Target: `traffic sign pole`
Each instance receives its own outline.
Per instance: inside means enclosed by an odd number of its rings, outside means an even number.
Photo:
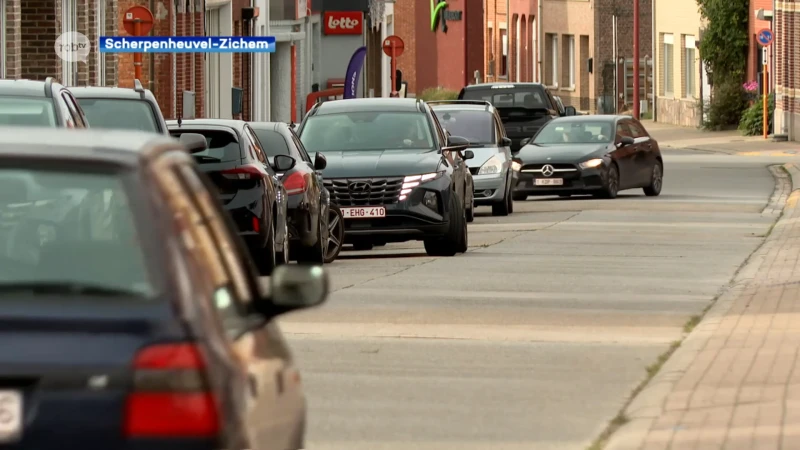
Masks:
[[[768,68],[767,47],[764,47],[762,51],[763,55],[762,62],[762,76],[763,96],[762,100],[763,114],[763,122],[762,126],[763,130],[763,136],[766,140],[768,136]]]
[[[397,64],[396,60],[404,51],[404,43],[402,39],[395,35],[393,35],[386,38],[383,43],[383,52],[390,57],[391,69],[391,84],[392,82],[390,97],[399,97],[399,93],[397,90],[397,70],[396,68]]]
[[[391,97],[399,97],[399,94],[396,89],[397,88],[396,79],[396,59],[397,55],[396,54],[397,50],[396,43],[392,40],[390,61],[391,63],[391,84],[392,82],[391,91]]]
[[[125,11],[123,23],[124,28],[130,35],[138,37],[145,36],[152,30],[154,23],[154,17],[152,13],[148,8],[141,6],[134,6]],[[134,73],[135,79],[140,80],[142,76],[142,53],[134,53]]]

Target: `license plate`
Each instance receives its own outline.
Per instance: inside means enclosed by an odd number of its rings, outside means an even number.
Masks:
[[[386,215],[386,211],[384,207],[341,207],[343,218],[348,219],[359,219],[380,218],[384,218]]]
[[[546,186],[563,185],[563,179],[557,178],[553,178],[555,179],[536,179],[535,181],[535,185],[540,186]]]
[[[23,418],[23,401],[21,393],[17,391],[3,390],[0,393],[0,443],[12,442],[18,440],[22,432]]]

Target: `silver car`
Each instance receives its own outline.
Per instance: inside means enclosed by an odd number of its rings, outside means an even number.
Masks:
[[[506,216],[513,212],[512,188],[517,184],[518,173],[515,169],[510,148],[511,140],[507,137],[498,112],[489,101],[471,100],[428,101],[440,123],[450,134],[467,138],[470,142],[470,149],[474,154],[474,158],[467,161],[474,181],[474,205],[492,206],[492,216]]]

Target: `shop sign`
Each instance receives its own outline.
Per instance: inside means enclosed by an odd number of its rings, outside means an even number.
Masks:
[[[343,11],[333,12],[329,11],[324,13],[324,33],[327,35],[363,35],[363,13],[356,11]]]
[[[442,32],[447,33],[447,21],[462,21],[463,11],[453,11],[449,10],[447,1],[430,0],[431,31],[436,32],[437,25],[441,24]]]

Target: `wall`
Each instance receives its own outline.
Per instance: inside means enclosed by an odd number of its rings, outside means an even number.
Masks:
[[[511,22],[509,44],[509,77],[511,81],[528,82],[535,79],[533,70],[535,66],[535,59],[534,40],[537,36],[533,21],[537,13],[538,2],[534,0],[509,0]],[[491,0],[495,2],[505,0]]]
[[[486,25],[484,29],[485,38],[484,45],[485,49],[484,54],[485,65],[483,73],[483,77],[486,82],[494,82],[508,79],[508,60],[504,69],[502,59],[504,49],[502,36],[504,32],[507,35],[509,27],[508,11],[506,0],[486,0],[485,21]],[[510,49],[507,45],[506,49],[507,57],[510,57]]]
[[[700,64],[699,51],[695,49],[694,78],[694,88],[691,93],[686,91],[687,79],[685,58],[687,42],[697,35],[701,26],[701,18],[694,0],[674,0],[669,3],[656,1],[656,58],[655,62],[656,84],[656,121],[685,126],[699,126],[702,122],[697,105],[701,87],[699,69]],[[672,34],[674,64],[669,68],[665,62],[664,51],[665,39]],[[666,73],[670,73],[673,78],[672,92],[667,92]]]
[[[758,74],[762,69],[762,56],[760,52],[761,47],[756,38],[756,35],[759,30],[764,28],[771,29],[771,21],[767,20],[761,20],[757,19],[756,13],[758,9],[763,9],[767,11],[771,11],[773,7],[772,0],[750,0],[750,14],[748,30],[749,30],[749,48],[747,66],[746,72],[747,76],[747,80],[754,80],[758,78]]]
[[[777,4],[775,14],[775,30],[776,39],[774,45],[776,49],[776,91],[775,132],[788,134],[788,138],[793,141],[800,139],[800,76],[800,41],[797,37],[800,33],[800,9],[797,0],[788,0]]]
[[[404,41],[405,47],[404,53],[397,59],[397,68],[403,72],[403,77],[408,83],[408,93],[417,93],[417,64],[418,60],[417,49],[417,40],[418,10],[428,11],[428,7],[424,2],[420,2],[407,1],[394,3],[394,34],[400,37]],[[429,20],[425,24],[429,24]]]
[[[554,95],[558,95],[566,105],[574,106],[578,111],[595,111],[597,93],[595,85],[599,67],[595,53],[595,16],[591,2],[587,0],[543,0],[543,22],[542,81],[549,86]],[[573,62],[575,75],[573,88],[569,82],[569,52],[567,42],[568,35],[574,38]],[[594,75],[588,73],[587,59],[593,57],[595,61],[594,68]],[[553,57],[553,37],[556,37],[556,58]],[[610,21],[597,28],[610,28]],[[553,65],[557,68],[556,79],[553,79]]]
[[[319,63],[320,89],[327,89],[326,83],[328,79],[341,79],[345,78],[347,67],[352,56],[356,49],[363,46],[363,35],[327,35],[322,34],[320,41],[320,58]],[[359,82],[363,84],[363,72]]]

